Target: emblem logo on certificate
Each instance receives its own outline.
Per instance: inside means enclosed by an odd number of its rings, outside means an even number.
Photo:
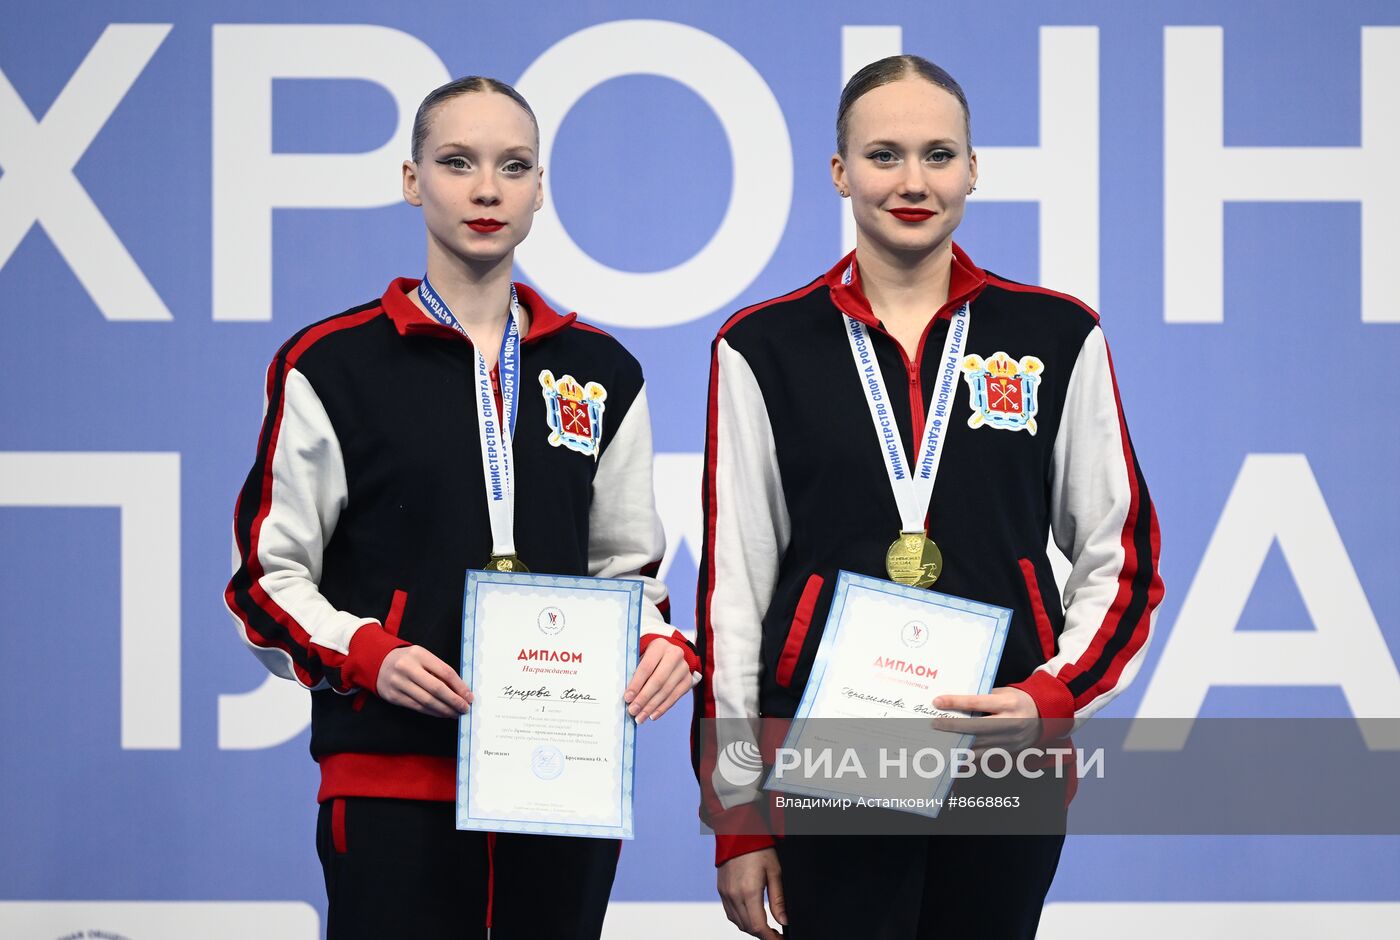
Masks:
[[[910,755],[967,746],[971,736],[933,730],[933,720],[944,713],[931,705],[939,694],[985,694],[992,688],[1012,616],[1009,609],[842,570],[839,576],[813,668],[782,748],[799,760],[779,760],[764,786],[769,789],[817,797],[922,798],[903,810],[933,817],[952,782],[951,774],[897,772],[904,768],[921,767]],[[859,766],[860,773],[841,772]]]
[[[459,721],[456,828],[632,839],[635,727],[621,698],[638,655],[642,589],[639,581],[471,570],[467,572],[463,612],[462,675],[474,694],[474,705]]]

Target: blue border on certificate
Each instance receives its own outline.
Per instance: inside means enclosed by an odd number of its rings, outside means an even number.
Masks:
[[[632,839],[634,834],[635,748],[636,723],[627,712],[625,703],[619,699],[617,706],[619,718],[623,725],[622,760],[618,797],[622,824],[617,826],[538,822],[534,820],[492,819],[469,816],[471,776],[467,771],[471,750],[471,711],[458,719],[456,829],[605,838]],[[468,570],[465,578],[463,598],[461,674],[472,689],[476,685],[474,646],[477,612],[482,585],[495,584],[524,587],[625,593],[628,600],[628,626],[624,639],[623,662],[634,670],[638,659],[643,588],[640,581],[579,576]]]
[[[803,735],[813,705],[824,681],[843,621],[844,611],[849,592],[852,587],[981,616],[995,621],[982,673],[975,694],[986,694],[991,690],[1003,651],[1013,613],[1011,609],[843,570],[838,571],[838,579],[811,672],[802,697],[783,742],[782,748],[791,748]],[[763,789],[820,797],[851,798],[851,793],[796,783],[775,787],[775,770],[770,770]],[[946,774],[932,798],[942,801],[953,782],[951,774]],[[935,805],[929,813],[918,810],[901,810],[931,817],[938,816],[939,808]],[[964,732],[955,747],[966,747],[974,736]]]

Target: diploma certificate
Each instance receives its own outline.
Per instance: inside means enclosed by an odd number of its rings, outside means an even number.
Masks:
[[[936,709],[931,702],[939,694],[984,694],[991,690],[1013,612],[1009,609],[841,570],[809,681],[765,787],[817,797],[924,798],[923,805],[899,808],[933,817],[952,782],[949,761],[925,759],[970,745],[971,735],[932,730],[932,722],[939,716],[966,717],[965,713]]]
[[[637,661],[642,593],[640,581],[469,570],[464,593],[462,675],[474,694],[474,704],[459,721],[456,828],[632,839],[635,727],[621,698]]]

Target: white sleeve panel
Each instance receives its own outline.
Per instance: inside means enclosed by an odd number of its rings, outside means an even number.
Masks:
[[[602,455],[594,478],[589,520],[588,573],[596,577],[637,579],[643,583],[642,633],[670,636],[673,631],[659,610],[668,597],[665,583],[642,571],[661,562],[665,549],[665,534],[655,506],[653,479],[653,446],[646,389],[644,384]]]
[[[780,561],[789,543],[791,529],[769,417],[759,385],[747,361],[722,338],[717,345],[718,374],[714,478],[712,594],[709,607],[712,651],[711,678],[717,720],[758,717],[758,706],[762,621],[775,588]]]
[[[1086,338],[1073,369],[1053,453],[1051,519],[1055,543],[1073,564],[1064,589],[1065,623],[1057,655],[1042,668],[1057,677],[1066,665],[1074,675],[1090,667],[1102,653],[1107,635],[1120,626],[1125,598],[1140,565],[1154,565],[1152,557],[1140,558],[1133,546],[1133,531],[1141,522],[1129,516],[1153,512],[1144,487],[1139,486],[1137,469],[1127,437],[1104,334],[1096,326]],[[1127,685],[1139,669],[1156,610],[1148,609],[1146,631],[1128,651],[1127,657],[1110,688],[1075,697],[1075,725],[1103,707]]]
[[[337,610],[319,591],[324,546],[329,542],[348,496],[342,455],[335,431],[317,394],[303,373],[291,368],[285,377],[281,414],[271,460],[272,485],[269,509],[256,531],[257,559],[262,574],[257,583],[272,601],[307,633],[312,644],[346,655],[352,638],[361,625],[378,622]],[[242,638],[269,670],[284,678],[297,679],[291,658],[285,651],[252,643],[244,632]],[[324,679],[315,688],[325,687]]]

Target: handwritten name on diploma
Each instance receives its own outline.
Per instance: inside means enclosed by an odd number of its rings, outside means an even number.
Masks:
[[[511,685],[505,685],[500,692],[504,698],[526,701],[533,699],[550,699],[554,696],[547,687],[542,686],[532,689],[518,689]]]
[[[501,689],[501,695],[506,698],[524,701],[535,699],[554,699],[554,693],[545,686],[528,689],[519,689],[511,685],[507,685]],[[598,700],[594,695],[580,691],[572,687],[563,691],[559,696],[563,701],[578,702],[593,702]]]
[[[843,686],[842,693],[844,697],[886,706],[891,708],[904,709],[908,707],[902,698],[891,698],[860,691],[850,686]]]
[[[963,716],[959,713],[948,712],[928,704],[914,703],[911,708],[902,697],[891,698],[861,691],[848,685],[842,687],[841,694],[846,698],[854,699],[899,710],[912,710],[915,714],[936,717],[945,717],[952,718]]]

